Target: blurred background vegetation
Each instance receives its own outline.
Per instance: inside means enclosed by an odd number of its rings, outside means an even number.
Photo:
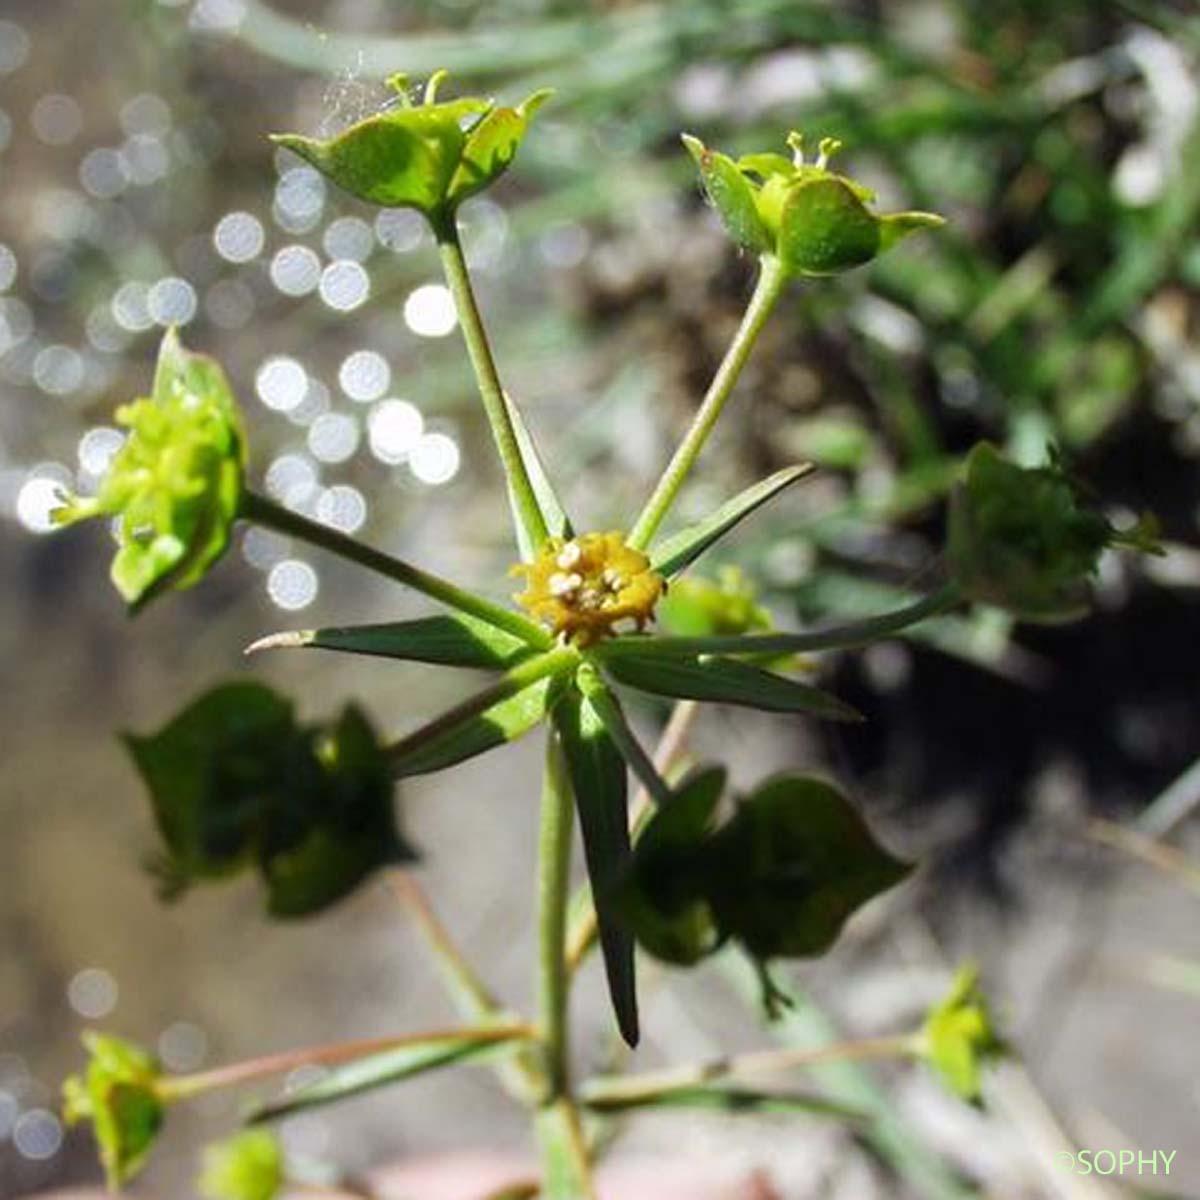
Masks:
[[[5,676],[0,883],[0,1195],[95,1177],[84,1138],[65,1137],[47,1110],[89,1019],[153,1042],[173,1067],[438,1020],[440,997],[383,889],[370,889],[318,924],[270,929],[246,891],[218,892],[163,910],[138,865],[152,844],[144,807],[113,730],[155,727],[203,686],[241,671],[240,646],[274,627],[386,619],[408,611],[409,599],[276,536],[249,529],[215,579],[129,623],[103,581],[107,550],[96,530],[40,538],[56,485],[92,485],[117,445],[112,408],[145,390],[163,325],[224,361],[250,415],[253,478],[288,505],[503,596],[509,551],[499,484],[431,245],[412,214],[369,212],[263,139],[273,129],[330,133],[384,103],[383,75],[451,67],[454,85],[516,98],[543,84],[558,88],[503,186],[465,208],[469,254],[508,387],[523,403],[581,525],[619,528],[652,481],[723,351],[748,293],[752,264],[734,254],[702,200],[679,131],[731,152],[779,148],[789,128],[843,139],[846,168],[878,190],[885,208],[932,208],[951,225],[847,277],[795,291],[770,326],[680,514],[695,513],[782,464],[812,458],[821,474],[751,525],[735,554],[782,624],[884,610],[936,572],[946,493],[963,450],[983,436],[1034,463],[1055,443],[1119,518],[1153,508],[1172,552],[1163,560],[1106,562],[1093,617],[1067,627],[1031,629],[982,610],[821,668],[871,720],[848,733],[725,717],[698,728],[694,746],[732,754],[735,774],[801,761],[836,773],[926,870],[824,961],[797,974],[809,997],[790,1034],[896,1028],[939,991],[949,955],[977,956],[1029,1067],[1010,1076],[998,1113],[964,1114],[912,1073],[875,1076],[895,1115],[880,1141],[809,1123],[739,1127],[721,1141],[724,1164],[767,1164],[785,1196],[1073,1195],[1045,1164],[1055,1144],[1178,1149],[1179,1187],[1200,1193],[1195,982],[1196,924],[1178,886],[1096,846],[1086,822],[1103,813],[1164,833],[1199,795],[1195,648],[1200,596],[1200,309],[1200,19],[1192,5],[1140,0],[689,0],[570,4],[533,0],[0,0],[0,646]],[[505,994],[524,998],[536,750],[523,746],[405,793],[432,891]],[[483,1079],[467,1073],[291,1126],[290,1145],[357,1165],[430,1145],[519,1144],[521,1128]],[[400,728],[452,694],[434,673],[301,657],[255,665],[319,716],[360,695],[383,728]],[[719,977],[653,992],[649,1057],[748,1042],[755,1023]],[[193,1143],[184,1135],[148,1176],[147,1191],[186,1195]],[[677,1124],[629,1133],[632,1150],[680,1140]],[[229,1124],[220,1106],[193,1119],[196,1137]],[[697,1124],[687,1145],[712,1149],[712,1126]],[[584,1005],[584,1028],[604,1030],[603,1007]]]

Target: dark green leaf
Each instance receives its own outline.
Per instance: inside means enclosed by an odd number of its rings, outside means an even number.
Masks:
[[[535,652],[519,638],[466,615],[445,614],[410,621],[279,633],[258,640],[247,649],[247,653],[276,648],[306,647],[478,669],[506,669]]]
[[[272,1119],[402,1081],[433,1069],[464,1062],[509,1049],[528,1038],[528,1030],[480,1027],[431,1036],[416,1037],[396,1046],[332,1068],[311,1083],[251,1111],[249,1119],[255,1121]]]
[[[589,876],[594,897],[600,937],[610,993],[621,1034],[629,1045],[636,1045],[639,1036],[633,938],[620,921],[616,903],[617,888],[630,860],[630,841],[627,805],[627,776],[625,762],[590,701],[573,686],[566,691],[554,714],[555,727],[561,739],[579,816]]]
[[[712,656],[686,656],[674,653],[655,654],[653,637],[636,644],[615,642],[600,648],[605,669],[619,682],[655,695],[741,705],[770,711],[806,713],[827,719],[856,721],[862,718],[852,707],[821,690],[735,659]]]
[[[674,535],[652,548],[650,555],[652,568],[666,577],[676,574],[698,558],[705,550],[757,509],[788,487],[811,474],[815,468],[810,464],[800,464],[785,468],[739,493],[702,520]]]
[[[277,916],[304,916],[339,900],[378,867],[413,857],[396,831],[389,764],[365,718],[357,708],[349,705],[331,727],[298,725],[290,703],[262,685],[238,683],[218,687],[194,702],[155,736],[125,738],[150,793],[155,817],[167,850],[161,869],[169,894],[195,881],[223,877],[242,867],[255,866],[268,886],[268,911]]]
[[[150,794],[155,819],[167,849],[171,868],[181,882],[220,877],[244,865],[250,859],[258,816],[281,784],[275,773],[279,762],[305,756],[291,703],[261,683],[238,683],[220,686],[196,700],[157,733],[151,736],[125,735],[125,741]]]
[[[692,965],[717,949],[722,939],[707,899],[708,875],[711,857],[707,852],[717,805],[724,789],[727,772],[721,767],[698,770],[682,782],[667,802],[659,806],[636,844],[632,861],[619,893],[620,912],[641,944],[658,959],[681,965]]]
[[[815,956],[831,947],[847,919],[858,907],[904,878],[912,868],[884,851],[848,800],[830,784],[812,777],[785,775],[765,783],[742,802],[733,820],[716,835],[711,844],[715,862],[726,868],[711,872],[710,900],[722,930],[743,943],[756,958]]]

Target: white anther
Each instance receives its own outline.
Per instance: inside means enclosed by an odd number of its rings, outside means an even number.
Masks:
[[[548,587],[551,594],[556,597],[564,597],[572,595],[579,589],[583,581],[581,576],[576,573],[569,574],[560,572],[551,575],[548,581]]]
[[[562,549],[556,559],[556,565],[568,572],[578,564],[582,556],[582,549],[576,542],[568,542]]]
[[[615,568],[609,567],[604,570],[602,578],[605,585],[611,590],[615,591],[621,589],[624,585],[624,581],[621,575]]]

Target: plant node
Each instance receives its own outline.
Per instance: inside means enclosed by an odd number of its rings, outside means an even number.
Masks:
[[[648,556],[628,546],[619,532],[585,534],[569,540],[554,538],[547,541],[531,563],[514,565],[509,574],[526,576],[527,589],[514,597],[537,620],[576,644],[584,647],[614,633],[619,622],[632,621],[640,631],[653,616],[655,605],[666,587],[663,578],[651,569]]]

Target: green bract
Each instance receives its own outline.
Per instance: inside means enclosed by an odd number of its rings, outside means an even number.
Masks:
[[[185,589],[198,581],[226,549],[242,497],[245,441],[240,414],[223,370],[213,359],[184,350],[173,330],[163,337],[151,396],[118,409],[115,420],[130,431],[94,498],[71,497],[53,515],[60,525],[100,515],[116,518],[119,548],[112,565],[111,578],[124,599],[136,609],[165,588]]]
[[[125,738],[150,793],[155,817],[166,847],[165,860],[157,866],[169,896],[194,882],[222,878],[252,865],[267,886],[267,907],[272,916],[295,917],[314,913],[345,896],[376,868],[415,857],[396,831],[392,802],[393,786],[388,762],[363,714],[350,704],[331,727],[298,725],[290,702],[260,684],[240,683],[217,687],[192,704],[154,736]]]
[[[90,1057],[84,1074],[68,1077],[63,1086],[65,1119],[69,1125],[82,1120],[91,1121],[110,1190],[116,1190],[142,1167],[163,1122],[165,1106],[158,1090],[160,1071],[154,1056],[137,1046],[114,1036],[88,1031],[81,1036]]]
[[[875,198],[869,189],[826,168],[828,160],[841,146],[833,138],[822,138],[815,163],[804,162],[801,135],[792,132],[788,140],[793,158],[773,153],[751,154],[736,160],[706,147],[694,136],[683,134],[683,142],[697,163],[705,190],[731,236],[738,244],[754,253],[776,257],[787,273],[805,276],[828,276],[865,264],[916,230],[941,227],[945,220],[936,214],[916,211],[877,215],[866,206]]]
[[[979,986],[977,969],[969,965],[958,969],[948,995],[930,1011],[923,1026],[920,1043],[923,1055],[946,1085],[957,1095],[971,1103],[979,1103],[981,1067],[988,1061],[1002,1055],[1004,1046],[993,1027],[985,998]]]
[[[206,1148],[202,1172],[198,1182],[199,1193],[210,1200],[272,1200],[279,1192],[284,1182],[283,1155],[275,1135],[262,1130],[249,1130]]]
[[[968,598],[1003,607],[1026,619],[1048,621],[1072,619],[1088,609],[1089,585],[1104,548],[1121,544],[1151,553],[1158,552],[1150,519],[1128,532],[1117,531],[1103,515],[1087,504],[1080,487],[1058,461],[1030,469],[1005,460],[994,446],[980,442],[968,456],[965,477],[952,497],[949,514],[947,556],[955,581]]]
[[[437,103],[437,89],[448,73],[441,69],[430,78],[419,104],[412,104],[405,75],[394,76],[387,81],[398,93],[399,105],[362,120],[332,139],[318,140],[294,134],[273,135],[273,140],[292,150],[349,193],[381,207],[405,207],[417,209],[439,230],[445,227],[460,203],[489,186],[512,162],[533,115],[551,93],[547,90],[536,91],[516,107],[497,106],[493,101],[473,96]]]

